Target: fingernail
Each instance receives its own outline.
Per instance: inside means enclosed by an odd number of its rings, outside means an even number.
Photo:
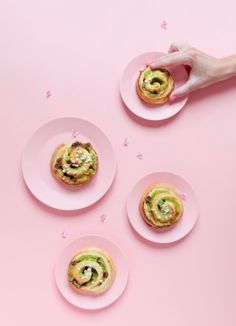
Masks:
[[[153,61],[147,61],[146,63],[146,67],[150,67],[154,64]]]
[[[156,63],[152,63],[148,66],[150,66],[150,68],[157,68],[158,65]]]
[[[157,62],[152,62],[150,65],[150,67],[155,69],[160,67],[164,66],[161,60],[159,58]]]

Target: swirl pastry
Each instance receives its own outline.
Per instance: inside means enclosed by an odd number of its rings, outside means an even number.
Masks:
[[[51,163],[51,170],[54,177],[61,182],[68,185],[81,185],[86,183],[90,181],[95,175],[97,171],[98,167],[98,157],[96,152],[93,147],[90,143],[83,143],[77,141],[71,144],[62,144],[57,147],[52,156]]]
[[[173,225],[179,221],[182,215],[183,211],[183,205],[180,196],[177,192],[172,186],[165,184],[160,183],[148,188],[141,199],[140,204],[140,212],[143,219],[148,225],[155,229],[159,229],[169,227]]]
[[[149,104],[162,104],[168,101],[170,95],[173,90],[174,86],[174,82],[172,77],[169,72],[165,69],[152,69],[148,67],[141,71],[136,83],[136,90],[139,97],[145,102]]]
[[[67,274],[68,280],[72,287],[79,292],[87,294],[98,294],[102,293],[108,289],[112,284],[114,280],[115,276],[115,268],[114,264],[108,254],[101,249],[97,248],[85,248],[76,254],[71,260],[69,265]]]

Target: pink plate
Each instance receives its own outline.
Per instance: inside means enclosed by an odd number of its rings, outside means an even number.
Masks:
[[[187,97],[184,97],[171,103],[168,102],[164,104],[156,106],[145,104],[138,96],[136,92],[135,85],[140,70],[144,68],[148,62],[158,60],[156,59],[165,54],[164,53],[158,52],[148,52],[150,53],[145,53],[136,57],[128,64],[123,73],[120,83],[120,90],[122,98],[127,107],[132,113],[141,118],[150,121],[158,121],[166,119],[171,117],[178,113],[184,106],[187,101]],[[172,75],[175,83],[175,88],[177,88],[185,83],[188,78],[188,74],[183,66],[179,66],[174,68],[168,69]]]
[[[130,222],[134,229],[144,238],[152,242],[158,243],[160,244],[171,243],[181,239],[191,231],[197,221],[198,213],[198,208],[194,193],[190,185],[181,177],[173,173],[167,172],[154,172],[144,177],[136,183],[127,200],[127,211]],[[140,199],[147,188],[152,185],[159,182],[162,183],[167,183],[175,187],[181,195],[184,207],[183,216],[177,224],[167,230],[158,231],[153,229],[146,224],[141,217],[139,210]]]
[[[53,120],[40,127],[32,136],[23,154],[22,165],[23,176],[28,187],[35,196],[43,203],[54,208],[64,210],[77,210],[87,207],[100,199],[108,190],[111,185],[115,175],[116,167],[116,162],[114,153],[111,145],[108,139],[102,131],[96,126],[90,122],[79,118],[66,117]],[[91,142],[98,154],[99,160],[99,168],[97,173],[91,182],[76,189],[72,189],[60,183],[51,175],[50,166],[50,162],[52,154],[56,147],[62,143],[75,141],[76,139],[85,142]]]
[[[119,298],[125,289],[128,279],[128,265],[121,251],[112,241],[97,235],[88,235],[80,238],[71,243],[62,253],[57,261],[55,268],[55,279],[59,290],[66,300],[67,300],[72,304],[80,308],[85,309],[94,310],[103,308],[111,304]],[[107,291],[100,295],[95,296],[91,296],[78,293],[71,288],[67,280],[67,268],[72,257],[81,249],[87,247],[99,247],[108,253],[113,260],[116,267],[116,276],[113,284]]]

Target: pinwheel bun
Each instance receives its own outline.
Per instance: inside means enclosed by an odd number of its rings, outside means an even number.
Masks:
[[[77,292],[92,295],[97,295],[102,293],[108,290],[112,284],[115,278],[116,271],[115,266],[110,256],[103,250],[99,248],[85,248],[79,251],[71,260],[69,265],[67,274],[68,280],[73,289],[75,289]]]
[[[96,173],[98,169],[98,156],[96,152],[91,143],[83,143],[78,141],[68,144],[62,144],[57,147],[54,152],[51,159],[51,170],[52,174],[56,179],[62,183],[70,186],[81,185],[85,184],[92,180]]]
[[[157,105],[162,104],[168,101],[169,97],[172,92],[174,88],[174,81],[171,75],[167,70],[163,68],[159,69],[152,69],[148,67],[142,70],[141,70],[136,82],[136,90],[139,97],[145,102],[149,104],[153,104]]]
[[[159,183],[148,188],[144,193],[140,201],[140,205],[139,207],[141,216],[146,224],[155,229],[163,229],[172,226],[178,222],[182,216],[183,212],[183,204],[180,196],[177,191],[173,186],[163,183]]]

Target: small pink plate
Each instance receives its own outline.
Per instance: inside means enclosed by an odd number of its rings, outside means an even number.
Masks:
[[[198,207],[193,190],[189,184],[182,177],[170,172],[154,172],[144,177],[138,181],[129,195],[127,201],[127,211],[129,220],[134,229],[144,238],[152,242],[162,244],[171,243],[181,239],[191,231],[197,221],[198,213]],[[156,183],[166,183],[174,186],[181,196],[183,201],[184,209],[182,217],[176,225],[166,230],[159,231],[153,229],[146,224],[141,217],[139,210],[140,199],[147,188]]]
[[[115,175],[116,167],[116,161],[112,146],[105,134],[96,126],[90,122],[79,118],[66,117],[53,120],[40,127],[32,136],[23,154],[22,163],[22,169],[25,182],[30,190],[38,200],[49,206],[54,208],[68,211],[81,209],[89,206],[99,200],[108,190],[111,185]],[[63,143],[76,141],[77,140],[84,142],[91,142],[98,154],[99,160],[99,167],[97,173],[91,182],[86,185],[72,189],[58,182],[52,175],[50,169],[50,162],[52,154],[57,146]]]
[[[150,53],[145,53],[136,57],[128,64],[123,73],[120,83],[120,90],[122,98],[127,107],[132,113],[141,118],[145,120],[152,121],[158,121],[166,119],[171,117],[178,113],[184,106],[187,101],[188,97],[184,97],[171,103],[167,102],[164,104],[158,106],[146,104],[138,97],[135,86],[140,70],[144,69],[148,62],[154,62],[160,57],[164,55],[164,53],[158,52],[148,52]],[[183,66],[179,66],[174,68],[168,69],[173,77],[175,84],[175,88],[177,88],[185,83],[188,78],[188,75],[185,68]]]
[[[94,310],[103,308],[111,304],[119,298],[125,289],[128,279],[128,266],[125,258],[119,248],[110,240],[97,235],[87,235],[77,239],[64,249],[56,263],[55,270],[55,279],[59,290],[66,300],[78,307],[83,309]],[[78,293],[71,288],[67,280],[67,271],[70,260],[78,251],[87,247],[99,247],[108,253],[111,257],[116,267],[116,276],[114,282],[108,290],[102,294],[95,296],[91,296]]]

